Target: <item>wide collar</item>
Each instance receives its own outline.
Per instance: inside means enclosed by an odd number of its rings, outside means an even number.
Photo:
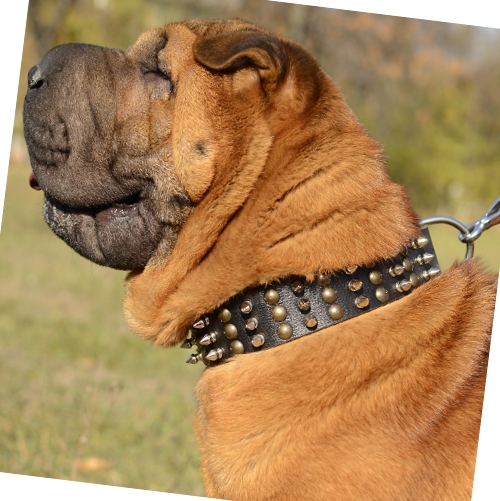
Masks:
[[[303,277],[293,276],[267,285],[249,289],[234,297],[213,312],[203,317],[193,325],[181,347],[186,348],[197,347],[197,351],[188,358],[187,363],[197,363],[201,361],[208,366],[218,365],[236,354],[251,353],[272,348],[366,313],[404,297],[439,273],[440,269],[428,230],[422,228],[420,237],[408,243],[399,255],[364,267],[354,267],[329,274],[319,274],[313,282],[306,281]]]

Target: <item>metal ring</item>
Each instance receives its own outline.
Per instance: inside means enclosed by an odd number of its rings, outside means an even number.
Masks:
[[[420,220],[420,226],[424,226],[443,223],[443,224],[447,224],[452,226],[459,230],[462,235],[466,236],[469,234],[469,230],[464,224],[457,220],[453,218],[445,216],[435,216],[427,218]],[[464,260],[472,259],[474,252],[474,241],[466,241],[466,252]]]

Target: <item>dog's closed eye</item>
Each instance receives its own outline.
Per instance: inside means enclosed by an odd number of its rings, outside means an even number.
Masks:
[[[171,94],[173,90],[173,85],[170,77],[166,74],[158,70],[154,71],[152,70],[148,70],[143,73],[144,80],[147,85],[151,87],[152,91],[151,97],[160,97],[166,94]]]

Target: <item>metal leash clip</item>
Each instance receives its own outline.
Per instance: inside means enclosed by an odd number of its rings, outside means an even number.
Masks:
[[[434,224],[444,223],[453,226],[459,230],[459,240],[467,245],[465,260],[472,258],[474,253],[474,241],[478,239],[484,231],[500,223],[500,198],[499,196],[491,206],[481,218],[467,226],[455,219],[447,216],[435,216],[427,218],[421,220],[420,225],[423,227]]]

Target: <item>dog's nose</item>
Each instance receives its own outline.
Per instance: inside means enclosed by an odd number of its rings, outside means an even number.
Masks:
[[[39,88],[43,85],[44,81],[42,74],[41,68],[40,68],[39,64],[37,64],[30,69],[28,73],[28,88],[31,89],[35,89]]]

